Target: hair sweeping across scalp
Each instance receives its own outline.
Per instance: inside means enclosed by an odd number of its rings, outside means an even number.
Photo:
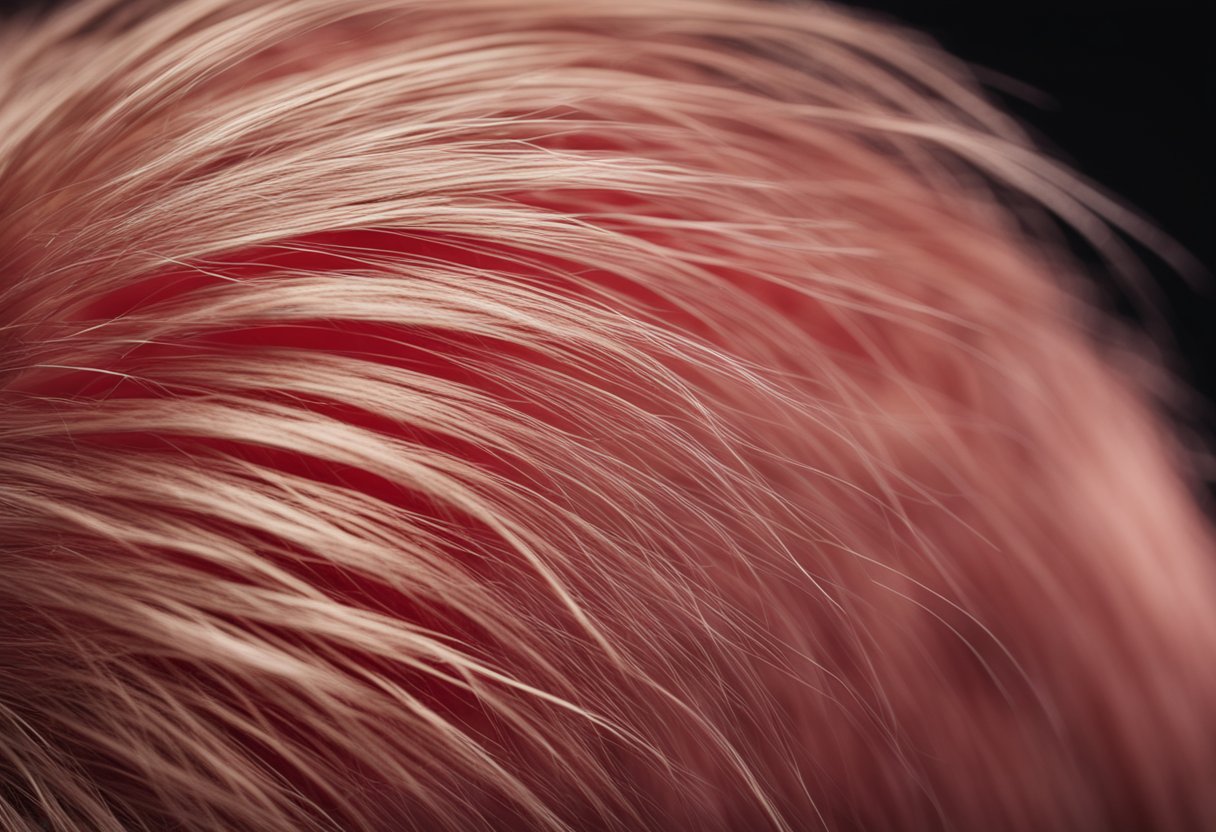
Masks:
[[[1212,536],[1190,484],[1190,468],[1125,349],[1102,343],[1065,254],[1037,217],[1047,208],[1118,260],[1117,228],[1143,237],[1140,222],[1044,156],[974,89],[967,72],[916,38],[827,7],[723,0],[190,0],[168,4],[87,0],[0,34],[0,828],[14,832],[96,830],[734,830],[1196,830],[1216,826],[1216,610]]]

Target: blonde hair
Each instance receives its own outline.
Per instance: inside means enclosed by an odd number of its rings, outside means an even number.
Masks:
[[[1215,823],[1216,619],[1211,533],[1189,486],[1189,468],[1122,349],[1100,344],[1061,247],[1040,229],[1043,205],[1121,261],[1117,229],[1151,238],[1140,221],[1044,156],[977,92],[966,71],[914,37],[827,7],[706,0],[185,0],[166,5],[94,0],[3,30],[0,55],[0,824],[7,830],[987,830],[1197,829]]]

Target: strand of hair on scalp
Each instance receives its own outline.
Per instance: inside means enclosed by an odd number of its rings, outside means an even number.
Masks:
[[[85,0],[0,32],[0,827],[11,832],[578,830],[959,830],[1196,830],[1216,827],[1216,615],[1211,528],[1196,503],[1191,466],[1117,345],[1097,343],[1097,323],[1059,246],[1030,231],[1048,209],[1125,265],[1116,231],[1164,245],[1142,221],[1044,156],[977,91],[966,71],[915,37],[826,6],[719,0],[184,0],[168,3]]]

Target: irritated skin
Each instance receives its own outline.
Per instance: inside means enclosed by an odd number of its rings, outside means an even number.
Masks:
[[[0,34],[0,829],[393,832],[397,830],[1197,830],[1216,825],[1216,616],[1212,534],[1189,489],[1190,465],[1114,346],[1096,344],[1063,255],[1025,233],[1046,206],[1095,240],[1145,232],[1135,219],[1034,151],[956,66],[910,37],[826,8],[712,0],[321,0],[128,3],[95,0]]]

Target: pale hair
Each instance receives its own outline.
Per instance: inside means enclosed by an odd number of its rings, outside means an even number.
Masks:
[[[96,830],[705,830],[1193,830],[1216,827],[1216,619],[1211,530],[1197,503],[1194,467],[1161,414],[1173,382],[1091,308],[1048,210],[1124,268],[1124,234],[1170,251],[1140,220],[1043,155],[978,92],[968,72],[915,37],[828,7],[719,0],[187,0],[164,4],[94,0],[4,28],[0,46],[0,828],[14,832]]]

